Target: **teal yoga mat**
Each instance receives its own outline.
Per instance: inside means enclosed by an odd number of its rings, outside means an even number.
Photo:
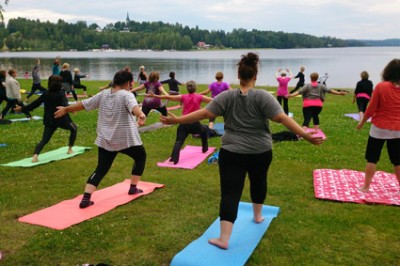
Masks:
[[[71,149],[73,149],[73,153],[71,154],[67,154],[68,147],[66,146],[55,150],[40,154],[39,155],[39,161],[35,163],[32,163],[32,157],[26,158],[18,161],[12,162],[5,164],[1,164],[2,166],[17,167],[33,167],[39,165],[48,163],[54,161],[62,160],[65,159],[81,154],[87,150],[92,149],[89,147],[85,147],[75,146]]]
[[[219,218],[215,220],[211,226],[207,229],[201,237],[191,243],[181,251],[175,255],[170,266],[229,266],[244,265],[260,241],[272,221],[279,213],[279,207],[269,206],[264,205],[262,212],[265,219],[263,223],[257,224],[253,222],[253,212],[251,203],[240,202],[237,220],[235,222],[228,249],[224,250],[208,243],[208,239],[218,237],[220,229],[220,223]]]

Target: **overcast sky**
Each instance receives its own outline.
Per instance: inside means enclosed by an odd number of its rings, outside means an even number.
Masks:
[[[46,21],[57,22],[58,18],[71,23],[80,20],[86,21],[88,25],[96,23],[102,27],[107,24],[125,20],[128,12],[131,20],[140,22],[149,21],[161,21],[167,23],[179,23],[186,26],[210,30],[224,30],[228,33],[237,28],[278,31],[293,33],[303,33],[318,36],[328,36],[346,39],[372,39],[376,40],[394,38],[400,38],[398,15],[400,8],[400,0],[302,0],[193,0],[145,0],[141,1],[115,0],[110,1],[100,0],[56,0],[42,0],[38,1],[24,0],[11,0],[7,6],[1,3],[6,12],[3,12],[6,22],[11,18],[21,17]]]

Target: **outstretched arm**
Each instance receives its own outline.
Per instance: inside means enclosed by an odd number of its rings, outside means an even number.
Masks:
[[[316,137],[313,135],[307,132],[291,118],[286,115],[287,114],[281,113],[271,119],[274,121],[282,124],[286,127],[291,131],[301,137],[305,139],[309,142],[315,145],[319,145],[323,143],[325,141],[320,137]]]
[[[69,106],[63,107],[65,106],[57,106],[57,110],[54,114],[55,118],[59,118],[65,115],[70,112],[74,112],[83,110],[85,109],[81,101],[77,103]]]
[[[211,99],[213,98],[206,96],[204,96],[203,94],[202,102],[208,103],[213,100]]]
[[[295,93],[288,94],[287,97],[288,98],[296,97],[297,96],[301,94],[298,92],[293,92]]]
[[[341,92],[339,92],[333,89],[332,89],[328,92],[335,95],[345,95],[348,93],[343,91]]]
[[[162,85],[159,87],[159,91],[160,90],[162,94],[167,95],[168,95],[168,94],[165,90],[163,86]]]
[[[199,93],[201,95],[205,95],[211,92],[211,91],[208,87],[207,89]]]
[[[137,105],[132,109],[132,113],[136,116],[138,124],[141,126],[143,126],[145,124],[146,118],[145,114],[143,113],[138,105]]]
[[[202,109],[201,109],[186,115],[178,117],[173,115],[165,116],[160,116],[160,121],[165,124],[183,124],[190,123],[202,120],[203,119],[210,118],[214,118],[217,116],[204,108]]]
[[[134,92],[141,90],[143,90],[145,87],[145,85],[143,84],[138,87],[134,88],[129,91]]]
[[[145,97],[151,98],[155,98],[164,99],[175,101],[181,101],[181,95],[156,95],[152,93],[148,94],[145,94]]]

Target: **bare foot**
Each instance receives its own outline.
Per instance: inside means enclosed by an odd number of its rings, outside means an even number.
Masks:
[[[366,193],[370,192],[369,189],[370,188],[365,188],[364,186],[357,189],[361,192],[365,192]]]
[[[73,152],[74,151],[70,148],[69,150],[68,148],[67,154],[72,154]]]
[[[228,249],[228,243],[220,240],[219,238],[213,238],[208,240],[209,244],[211,244],[216,246],[222,249]]]
[[[254,217],[254,222],[257,223],[261,223],[265,220],[263,216],[260,215],[259,217]]]
[[[38,162],[38,155],[34,154],[36,155],[33,155],[32,159],[32,163],[34,163]]]

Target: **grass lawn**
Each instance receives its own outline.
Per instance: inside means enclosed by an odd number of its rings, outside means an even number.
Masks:
[[[91,151],[72,158],[31,168],[20,168],[0,167],[0,250],[3,254],[0,265],[80,265],[86,263],[107,263],[113,265],[168,265],[175,254],[201,235],[218,216],[219,196],[218,166],[214,164],[209,165],[205,162],[193,170],[159,168],[155,164],[169,157],[175,138],[176,126],[141,134],[148,156],[145,172],[141,180],[165,184],[166,187],[117,208],[105,214],[61,231],[18,222],[19,217],[82,194],[86,180],[95,168],[97,161],[97,150],[94,144],[96,133],[97,112],[80,112],[71,116],[78,127],[78,137],[75,145],[94,147]],[[304,141],[276,143],[273,148],[274,158],[269,172],[267,204],[280,207],[281,211],[271,225],[246,265],[400,265],[400,212],[398,207],[392,206],[343,203],[314,199],[312,171],[318,168],[349,169],[363,171],[365,166],[364,153],[370,124],[361,131],[355,129],[357,122],[344,116],[345,113],[356,113],[356,105],[351,103],[353,94],[344,96],[327,95],[321,116],[321,127],[329,138],[318,148]],[[42,121],[0,125],[0,143],[6,143],[7,147],[0,147],[0,163],[7,163],[31,156],[35,146],[40,139],[43,131]],[[128,157],[120,154],[107,175],[100,184],[99,189],[115,184],[129,177],[132,164]],[[58,130],[42,152],[50,151],[67,145],[69,131]],[[290,110],[298,123],[302,123],[301,98],[294,98],[289,101]],[[378,165],[378,170],[393,172],[385,149]],[[89,87],[88,94],[93,94],[108,81],[86,81],[82,81]],[[148,116],[147,125],[158,121],[158,115],[153,112]],[[208,145],[220,148],[220,138],[211,138]],[[250,202],[248,182],[241,201]],[[284,126],[271,122],[273,132],[284,131]],[[31,80],[21,80],[21,87],[30,91]],[[200,140],[189,137],[185,144],[200,145]],[[31,114],[43,116],[43,108],[38,108]],[[8,114],[7,118],[23,117]],[[199,91],[205,89],[206,85],[201,85]]]

